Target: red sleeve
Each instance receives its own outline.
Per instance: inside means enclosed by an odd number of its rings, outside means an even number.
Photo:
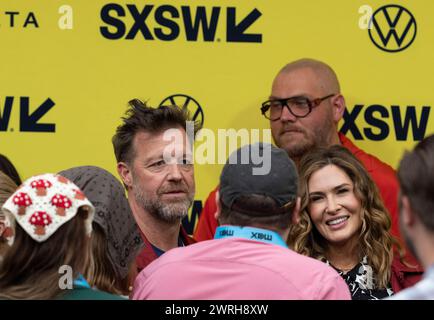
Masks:
[[[194,239],[197,241],[201,241],[213,239],[215,230],[219,224],[215,218],[215,214],[217,210],[216,199],[216,193],[219,187],[216,187],[209,195],[205,203],[202,211],[200,215],[198,223],[194,233]]]
[[[423,270],[421,266],[417,265],[409,266],[405,265],[400,261],[398,256],[395,255],[392,262],[390,283],[394,292],[395,293],[412,286],[416,284],[422,278],[423,274]]]

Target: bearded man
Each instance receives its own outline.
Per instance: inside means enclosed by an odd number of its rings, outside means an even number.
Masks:
[[[161,106],[157,108],[151,108],[137,98],[129,102],[130,107],[123,118],[123,124],[119,126],[112,140],[117,161],[117,170],[126,188],[131,209],[136,222],[141,232],[145,247],[136,260],[139,271],[165,252],[173,248],[187,245],[195,242],[187,234],[181,225],[181,221],[187,214],[189,208],[193,202],[195,191],[194,170],[191,158],[191,139],[188,139],[185,128],[189,117],[188,113],[184,110],[175,106]]]

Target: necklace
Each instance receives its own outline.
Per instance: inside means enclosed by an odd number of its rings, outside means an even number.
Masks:
[[[354,264],[354,266],[346,268],[337,268],[344,273],[346,273],[352,270],[355,266]]]
[[[343,272],[344,273],[346,273],[352,270],[358,263],[352,263],[351,265],[343,266],[343,267],[335,265],[336,264],[329,262],[331,261],[327,261],[329,265],[330,265],[336,269]]]

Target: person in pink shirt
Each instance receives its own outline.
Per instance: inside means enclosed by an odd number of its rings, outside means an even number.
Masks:
[[[298,175],[295,165],[284,150],[276,148],[270,144],[258,143],[240,148],[230,156],[221,174],[217,216],[220,224],[213,239],[197,243],[186,247],[173,249],[153,262],[140,273],[136,279],[132,295],[132,299],[180,299],[257,300],[302,299],[351,299],[348,287],[335,270],[320,261],[298,254],[287,247],[285,240],[288,235],[289,225],[298,219],[300,200],[297,196]]]

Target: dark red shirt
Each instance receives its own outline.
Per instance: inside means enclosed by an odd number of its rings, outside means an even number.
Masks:
[[[402,290],[412,286],[416,284],[421,278],[423,274],[423,269],[418,265],[413,266],[415,267],[407,266],[401,262],[398,256],[395,256],[392,263],[390,284],[394,293],[397,293]]]
[[[138,271],[139,272],[143,269],[149,264],[153,261],[158,258],[158,257],[151,244],[141,230],[140,231],[141,235],[145,245],[144,249],[140,252],[136,259],[136,263]],[[188,235],[182,226],[181,227],[179,236],[182,241],[184,245],[188,245],[192,244],[196,242],[193,238]]]

